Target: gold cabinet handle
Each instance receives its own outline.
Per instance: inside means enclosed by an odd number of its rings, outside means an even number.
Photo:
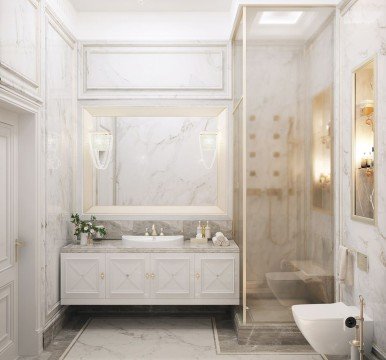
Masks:
[[[200,273],[196,273],[195,276],[197,280],[200,279]]]
[[[101,279],[103,280],[105,278],[105,274],[102,272],[100,275]]]
[[[151,279],[154,279],[155,278],[155,274],[153,273],[151,273],[150,277],[151,275]]]
[[[146,279],[149,279],[150,278],[150,274],[148,273],[146,273],[145,276]]]

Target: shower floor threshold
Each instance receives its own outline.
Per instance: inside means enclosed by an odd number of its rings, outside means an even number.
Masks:
[[[285,346],[294,347],[294,352],[298,348],[304,351],[308,351],[312,352],[313,350],[299,330],[294,322],[265,322],[243,323],[240,318],[240,314],[236,313],[234,315],[234,322],[238,343],[242,345],[252,345]]]

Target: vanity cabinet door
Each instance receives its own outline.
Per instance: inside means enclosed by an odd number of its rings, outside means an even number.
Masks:
[[[164,253],[162,254],[152,254],[151,259],[151,288],[152,298],[169,298],[173,299],[192,298],[194,297],[194,254],[180,253],[173,254],[171,253]]]
[[[105,254],[95,253],[63,253],[61,256],[61,297],[64,299],[96,299],[105,298]]]
[[[127,253],[106,254],[106,270],[107,274],[106,291],[106,298],[148,298],[150,294],[150,254],[140,254],[136,253],[132,254]]]
[[[239,298],[239,261],[238,254],[195,254],[195,298]]]

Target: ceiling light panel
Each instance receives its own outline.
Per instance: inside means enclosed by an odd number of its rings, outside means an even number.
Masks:
[[[299,20],[303,13],[302,11],[264,11],[261,16],[259,22],[259,24],[266,25],[292,25],[296,24]]]

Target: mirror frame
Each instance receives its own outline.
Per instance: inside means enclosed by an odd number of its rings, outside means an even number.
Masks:
[[[351,125],[351,218],[352,220],[373,225],[377,225],[378,193],[377,187],[378,169],[378,146],[377,142],[378,126],[378,93],[377,89],[378,83],[378,76],[377,65],[378,67],[377,55],[375,54],[361,63],[352,70],[352,81],[351,104],[352,108]],[[373,118],[375,123],[374,126],[374,169],[375,167],[374,176],[374,218],[369,218],[358,215],[355,212],[356,190],[356,175],[355,171],[356,167],[356,72],[371,62],[375,63],[374,64],[374,109]]]
[[[77,210],[84,218],[94,214],[101,220],[183,220],[187,219],[194,220],[230,220],[232,216],[232,190],[232,161],[230,148],[229,113],[229,106],[225,105],[219,106],[196,106],[192,105],[184,106],[167,106],[157,105],[139,106],[135,105],[131,106],[103,105],[96,106],[80,105],[79,107],[77,165]],[[185,206],[93,206],[93,166],[89,151],[88,136],[84,130],[85,124],[92,122],[97,116],[130,117],[150,116],[165,117],[171,116],[192,117],[218,117],[219,140],[217,147],[217,204],[208,206],[189,205]]]

